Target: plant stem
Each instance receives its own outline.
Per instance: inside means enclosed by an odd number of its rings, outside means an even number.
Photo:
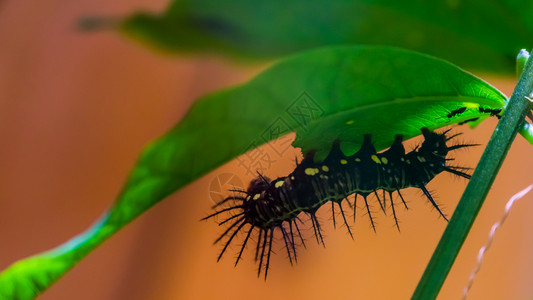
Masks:
[[[469,183],[466,188],[448,225],[411,299],[435,299],[439,292],[465,240],[508,151],[518,131],[523,125],[525,116],[529,108],[529,101],[525,98],[533,89],[533,59],[529,58],[527,62],[504,113],[495,130],[477,166]]]

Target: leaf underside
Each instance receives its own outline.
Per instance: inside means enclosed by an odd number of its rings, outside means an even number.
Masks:
[[[529,12],[533,10],[533,2],[506,0],[435,1],[357,0],[306,1],[292,0],[273,0],[260,2],[233,0],[222,1],[214,0],[174,0],[164,12],[157,14],[139,12],[123,19],[120,28],[123,33],[144,43],[167,52],[214,52],[249,58],[269,58],[326,45],[362,45],[366,44],[395,46],[423,52],[444,58],[467,67],[484,70],[513,72],[515,54],[522,48],[530,46],[533,40],[533,24]]]
[[[205,96],[198,100],[183,119],[170,131],[145,148],[115,204],[90,229],[57,248],[15,263],[0,274],[0,298],[31,299],[47,288],[81,259],[110,236],[160,200],[217,167],[250,149],[291,132],[298,133],[294,145],[303,151],[316,150],[318,157],[326,155],[335,139],[339,139],[346,155],[358,149],[364,133],[372,133],[376,149],[383,150],[391,144],[396,134],[403,134],[406,139],[419,135],[421,126],[434,129],[477,117],[486,118],[488,114],[479,112],[479,107],[494,109],[504,107],[507,97],[480,79],[442,60],[405,50],[385,47],[330,47],[299,54],[279,62],[246,84]],[[449,118],[447,114],[464,107],[464,112]]]

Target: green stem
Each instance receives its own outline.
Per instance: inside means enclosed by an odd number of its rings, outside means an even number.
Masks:
[[[411,299],[435,299],[439,292],[466,238],[505,157],[518,131],[523,125],[525,116],[529,108],[529,101],[525,98],[533,89],[533,59],[528,59],[523,72],[503,115],[494,132],[455,211]]]
[[[530,56],[530,53],[528,52],[524,49],[522,49],[517,56],[516,63],[516,73],[518,78],[520,77],[524,69],[526,63]],[[521,129],[519,129],[519,134],[523,136],[529,143],[533,145],[533,125],[525,121]],[[533,107],[531,103],[529,108],[533,109]],[[531,93],[529,98],[531,99]]]

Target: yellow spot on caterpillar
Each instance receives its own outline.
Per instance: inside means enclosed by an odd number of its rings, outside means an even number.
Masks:
[[[285,181],[279,181],[275,183],[275,188],[279,188],[279,187],[283,186],[284,182]]]
[[[322,165],[322,169],[324,172],[328,172],[329,170],[329,168],[328,167],[324,165],[323,167]]]
[[[381,162],[379,158],[378,159],[377,155],[373,155],[372,154],[371,159],[378,164],[381,164]]]
[[[255,194],[253,198],[253,200],[256,200],[260,198],[260,194]]]
[[[358,158],[356,158],[355,160],[356,162],[360,162],[362,161]]]
[[[347,125],[350,125],[354,123],[354,120],[350,120],[344,123]]]
[[[293,180],[296,178],[293,176],[291,176],[290,179]]]
[[[417,156],[417,158],[420,162],[424,163],[422,162],[426,162],[425,158],[421,156]]]
[[[406,163],[409,164],[411,163],[410,160],[406,160]]]
[[[341,158],[340,163],[344,165],[347,164],[347,161],[343,159],[342,160]]]
[[[316,168],[306,168],[305,170],[305,174],[312,176],[318,174],[319,172],[320,171]]]
[[[388,163],[388,159],[384,157],[381,159],[381,161],[383,164],[387,164]]]
[[[401,158],[401,161],[404,162],[406,160],[403,158]]]

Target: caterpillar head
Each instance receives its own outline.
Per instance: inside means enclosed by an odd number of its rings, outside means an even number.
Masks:
[[[251,195],[260,194],[260,193],[268,188],[271,182],[271,180],[267,177],[261,175],[256,178],[252,179],[249,184],[247,189],[247,193]]]

